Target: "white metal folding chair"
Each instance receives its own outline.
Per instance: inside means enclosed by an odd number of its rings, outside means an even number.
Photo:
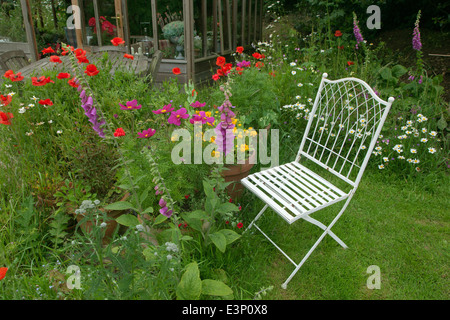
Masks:
[[[256,216],[247,229],[254,227],[262,233],[296,268],[282,285],[284,289],[325,236],[329,235],[343,247],[348,247],[330,230],[346,209],[357,188],[373,150],[394,99],[390,97],[387,102],[379,98],[368,84],[358,78],[346,78],[333,81],[326,79],[328,74],[324,73],[311,112],[302,114],[309,120],[295,161],[252,174],[240,181],[244,186],[266,203],[263,209]],[[274,211],[290,224],[300,219],[307,221],[325,230],[298,265],[263,232],[256,222],[269,206]],[[346,200],[341,210],[328,226],[309,216],[315,212],[344,200]],[[320,169],[329,172],[349,185],[350,191],[345,192],[319,174],[300,163],[301,159],[308,159]]]

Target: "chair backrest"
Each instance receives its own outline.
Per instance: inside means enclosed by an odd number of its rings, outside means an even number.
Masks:
[[[12,51],[9,51],[4,53],[0,55],[0,68],[5,70],[10,70],[10,69],[16,72],[18,70],[30,64],[30,62],[28,58],[23,50],[16,50]]]
[[[327,79],[328,74],[324,73],[311,112],[304,112],[308,122],[297,156],[297,162],[302,157],[308,158],[351,185],[356,188],[361,178],[382,128],[394,99],[390,97],[387,102],[379,98],[372,88],[362,80],[355,78],[346,78],[332,81]]]
[[[162,52],[163,51],[157,50],[154,54],[151,61],[148,72],[149,75],[150,73],[153,82],[155,82],[156,78],[162,58],[163,54]]]

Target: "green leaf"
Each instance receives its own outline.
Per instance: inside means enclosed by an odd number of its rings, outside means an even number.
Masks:
[[[146,208],[142,213],[143,214],[149,213],[153,213],[154,210],[153,207],[149,206],[151,207]]]
[[[141,224],[140,223],[137,217],[133,215],[129,214],[124,214],[126,215],[122,215],[117,218],[116,219],[117,223],[129,227],[133,227],[139,224]]]
[[[216,296],[228,296],[233,294],[233,292],[231,288],[222,282],[216,280],[206,279],[202,281],[202,294]]]
[[[385,80],[390,80],[392,78],[392,74],[391,69],[386,67],[387,68],[382,69],[380,73],[381,77]]]
[[[182,214],[182,217],[189,225],[191,227],[195,230],[200,231],[202,230],[202,224],[203,224],[202,220],[205,220],[209,218],[209,217],[206,212],[205,212],[201,210],[197,210],[186,214]]]
[[[208,198],[213,198],[217,197],[217,196],[214,191],[213,187],[211,186],[207,180],[204,180],[203,183],[205,193]]]
[[[139,200],[141,204],[147,199],[149,191],[149,189],[145,189],[147,190],[144,190],[142,194],[140,196]]]
[[[409,71],[403,66],[401,65],[395,65],[392,69],[392,74],[394,77],[399,78]]]
[[[235,241],[241,237],[241,235],[240,235],[234,231],[229,229],[223,229],[219,231],[221,233],[225,236],[227,244],[228,245]]]
[[[159,224],[167,220],[168,218],[168,217],[161,214],[157,216],[154,222],[154,226],[155,225]]]
[[[225,235],[220,232],[216,232],[208,235],[211,240],[221,252],[225,252],[226,247],[227,243],[227,239],[226,239]]]
[[[437,126],[440,130],[444,130],[447,126],[447,123],[444,117],[445,116],[441,116],[440,120],[437,122]]]
[[[221,204],[217,207],[217,211],[220,213],[222,213],[235,212],[239,210],[239,207],[234,204],[229,202],[226,202]]]
[[[104,207],[104,209],[109,210],[121,210],[134,209],[132,205],[128,202],[124,201],[119,201],[108,205]]]
[[[198,266],[196,262],[191,262],[193,263],[188,264],[185,272],[181,278],[176,290],[177,300],[198,300],[202,292],[202,280],[201,282]]]

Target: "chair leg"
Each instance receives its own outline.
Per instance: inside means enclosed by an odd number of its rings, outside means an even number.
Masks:
[[[250,229],[251,229],[253,225],[260,217],[264,212],[267,209],[268,205],[266,204],[253,220],[250,224],[246,229],[244,232],[246,232]]]
[[[298,271],[304,263],[309,257],[310,255],[327,234],[333,234],[330,230],[340,217],[343,213],[347,207],[354,193],[354,189],[347,199],[347,200],[336,217],[333,220],[330,224],[325,230],[313,246],[308,252],[302,260],[296,267],[295,269],[288,278],[281,286],[284,289],[286,289],[288,284],[293,277]],[[313,222],[317,222],[321,224],[321,223],[316,220]]]
[[[301,218],[319,227],[323,230],[326,230],[327,228],[324,224],[319,221],[308,216],[304,216],[306,217]],[[328,234],[345,249],[347,249],[348,248],[346,244],[330,230],[329,229]]]

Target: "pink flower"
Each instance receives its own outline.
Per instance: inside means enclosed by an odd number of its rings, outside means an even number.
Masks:
[[[207,117],[204,111],[201,111],[197,114],[193,115],[191,119],[190,118],[190,123],[193,124],[195,123],[193,122],[200,122],[201,120],[202,124],[205,124],[207,122],[212,124],[214,122],[215,118],[213,117]]]
[[[187,114],[187,110],[184,108],[182,108],[175,112],[172,112],[168,120],[169,123],[172,124],[179,126],[181,125],[181,119],[185,119],[189,118],[189,114]]]
[[[205,103],[201,103],[198,101],[195,102],[190,104],[193,108],[200,108],[205,106],[206,105],[206,101]]]
[[[135,99],[131,101],[127,101],[126,106],[123,105],[119,103],[119,105],[122,107],[119,109],[123,110],[127,110],[140,109],[142,108],[142,105],[137,105],[137,100]]]
[[[156,114],[163,114],[172,112],[174,109],[175,108],[170,105],[172,104],[167,104],[169,105],[165,105],[162,109],[155,110],[157,111],[152,110],[153,113]]]
[[[143,132],[138,132],[139,138],[149,138],[153,136],[155,134],[156,130],[154,129],[149,128],[149,129],[141,131]]]

